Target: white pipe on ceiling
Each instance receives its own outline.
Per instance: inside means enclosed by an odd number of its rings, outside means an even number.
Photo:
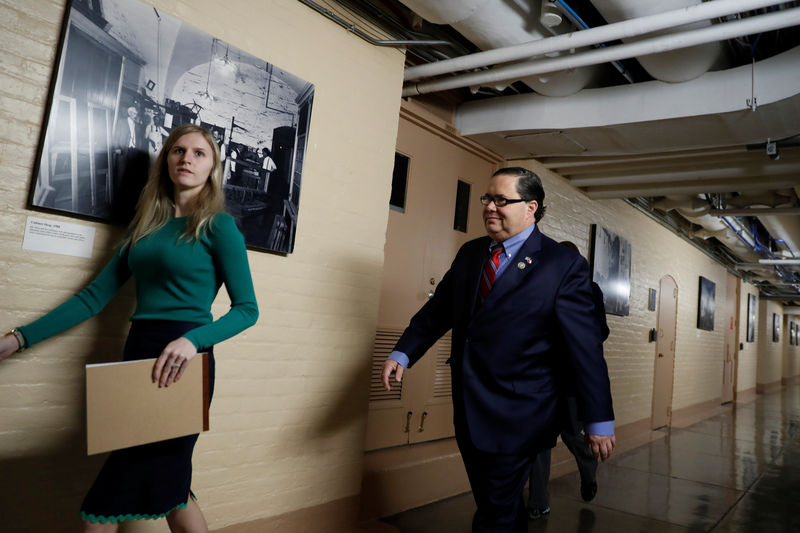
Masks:
[[[700,29],[644,39],[638,42],[597,49],[568,56],[525,62],[481,72],[460,75],[441,80],[409,85],[403,89],[402,96],[410,96],[464,87],[493,85],[534,75],[609,62],[612,61],[689,47],[709,42],[717,41],[794,26],[800,24],[800,7],[762,15]]]
[[[667,82],[676,83],[688,81],[697,77],[708,71],[713,65],[721,62],[724,50],[720,42],[710,42],[690,48],[637,57],[638,61],[647,72],[656,79]],[[702,0],[591,0],[594,6],[607,22],[611,23],[659,13],[669,10],[701,5]],[[670,28],[657,33],[664,34],[712,26],[709,19],[694,22],[690,25],[679,28]],[[626,38],[623,42],[633,42],[639,38]],[[753,9],[744,6],[742,10]]]
[[[410,81],[454,72],[525,59],[553,52],[563,51],[641,35],[652,32],[677,26],[727,15],[747,10],[774,5],[776,0],[714,0],[701,4],[588,29],[501,48],[497,48],[451,59],[410,67],[405,70],[404,79]]]
[[[428,21],[438,24],[449,24],[480,49],[487,50],[511,46],[531,41],[539,41],[555,32],[566,31],[574,26],[565,23],[557,28],[546,29],[539,23],[540,9],[540,2],[511,2],[505,0],[399,0],[405,5]],[[553,71],[546,77],[523,77],[519,79],[540,94],[551,96],[566,96],[576,93],[591,83],[596,76],[597,67],[577,68],[559,72]],[[499,85],[505,87],[507,82]]]

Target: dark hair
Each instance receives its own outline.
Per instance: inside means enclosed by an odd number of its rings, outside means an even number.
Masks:
[[[566,240],[565,241],[561,241],[559,244],[579,254],[580,254],[580,251],[576,244],[570,241]]]
[[[539,176],[530,170],[520,167],[508,167],[497,170],[492,177],[500,175],[507,175],[517,177],[516,189],[521,198],[527,201],[535,200],[538,204],[537,210],[534,214],[535,220],[538,223],[544,215],[546,210],[544,203],[545,193]]]

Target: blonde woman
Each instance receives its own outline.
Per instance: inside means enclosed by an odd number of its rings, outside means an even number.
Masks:
[[[199,351],[209,352],[210,390],[213,394],[214,372],[213,345],[239,333],[256,322],[258,312],[243,238],[230,215],[224,212],[219,149],[209,131],[189,123],[178,127],[169,135],[144,188],[128,232],[111,261],[87,288],[38,320],[15,329],[0,339],[0,360],[75,325],[99,312],[130,277],[135,279],[137,303],[124,351],[124,360],[158,358],[152,370],[152,380],[165,387],[177,381]],[[166,517],[171,531],[207,532],[207,524],[191,492],[192,452],[198,434],[111,452],[82,505],[83,532],[116,532],[119,521]],[[215,321],[209,311],[222,282],[231,298],[231,309]]]

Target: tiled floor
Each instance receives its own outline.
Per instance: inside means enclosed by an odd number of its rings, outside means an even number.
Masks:
[[[594,501],[586,503],[580,499],[578,474],[573,473],[550,481],[551,513],[544,518],[529,522],[529,532],[571,533],[704,532],[727,533],[800,533],[800,385],[793,385],[774,393],[762,395],[750,403],[732,405],[720,414],[685,428],[667,430],[664,438],[615,456],[598,469],[599,491]],[[468,533],[475,504],[468,493],[383,519],[402,533]]]

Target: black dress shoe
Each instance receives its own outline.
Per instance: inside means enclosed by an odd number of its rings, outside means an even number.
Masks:
[[[582,499],[587,502],[593,500],[596,495],[597,491],[597,483],[595,481],[587,483],[581,483],[581,487],[580,490]]]
[[[550,513],[550,508],[549,506],[543,509],[528,507],[528,516],[530,520],[536,520]]]

